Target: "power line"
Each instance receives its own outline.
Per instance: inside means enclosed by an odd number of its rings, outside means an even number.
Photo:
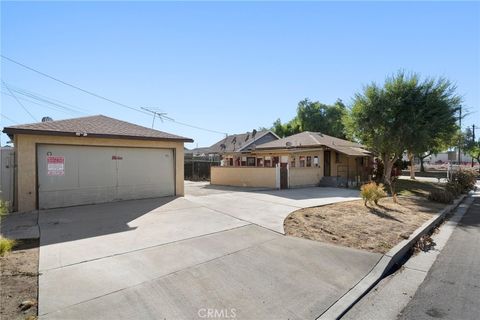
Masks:
[[[0,54],[1,57],[9,61],[26,69],[41,75],[55,81],[90,95],[95,97],[101,99],[128,109],[136,111],[147,115],[151,115],[151,113],[125,104],[103,96],[99,94],[90,91],[79,87],[62,80],[26,65],[10,58]],[[165,117],[164,118],[177,124],[189,127],[196,129],[224,135],[228,133],[226,133],[210,129],[200,127],[195,125],[191,125],[183,122],[177,121],[171,118]]]
[[[16,92],[30,97],[34,99],[48,103],[57,105],[61,104],[63,106],[59,106],[61,107],[76,112],[80,112],[84,113],[86,112],[90,112],[92,111],[86,109],[54,98],[47,96],[31,91],[27,90],[23,88],[13,86],[9,84],[10,88]]]
[[[206,131],[223,135],[228,135],[228,133],[218,131],[210,129],[203,128],[193,125],[192,125],[185,123],[177,121],[173,119],[172,120],[168,119],[166,119],[172,121],[180,125],[186,126],[189,127],[200,130],[202,130]]]
[[[0,116],[10,121],[15,124],[19,124],[20,123],[12,119],[1,113],[0,112]]]
[[[79,112],[75,112],[75,113],[68,110],[64,109],[60,107],[57,107],[53,105],[49,105],[44,103],[40,103],[35,101],[33,101],[24,97],[17,97],[21,100],[26,101],[32,104],[34,104],[42,108],[43,108],[56,111],[65,113],[69,115],[75,116],[79,116],[77,115],[81,113]],[[14,96],[6,92],[2,91],[1,90],[1,94],[11,97],[15,97]]]
[[[21,107],[30,115],[35,122],[39,122],[37,120],[30,112],[20,101],[14,93],[13,95],[13,93],[4,81],[2,79],[2,82],[3,84],[10,93]]]
[[[224,135],[229,135],[226,133],[210,129],[203,128],[177,121],[176,120],[172,118],[167,116],[167,113],[163,112],[162,111],[150,108],[146,108],[142,107],[142,109],[146,111],[151,113],[153,116],[152,125],[152,129],[154,126],[154,122],[157,115],[161,121],[166,120],[173,122],[177,124],[197,129],[207,131]]]
[[[37,94],[33,92],[30,92],[24,89],[16,89],[9,84],[10,89],[15,92],[23,96],[17,96],[19,99],[33,103],[42,107],[64,112],[72,115],[84,114],[88,114],[84,112],[79,110],[85,110],[83,109],[78,107],[55,99]],[[13,96],[7,93],[2,91],[2,95],[3,94],[13,97]],[[41,101],[43,103],[37,103]],[[33,99],[34,101],[30,100]]]
[[[63,84],[98,98],[109,102],[120,106],[126,108],[139,112],[146,114],[148,114],[148,113],[138,109],[134,107],[129,106],[120,102],[110,99],[95,93],[64,81],[52,76],[40,71],[14,60],[3,55],[0,55],[3,58],[11,62],[29,70],[36,73],[53,80]]]

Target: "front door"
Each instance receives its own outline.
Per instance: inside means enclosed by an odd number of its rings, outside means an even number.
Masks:
[[[331,151],[324,151],[324,176],[330,176],[331,174]]]

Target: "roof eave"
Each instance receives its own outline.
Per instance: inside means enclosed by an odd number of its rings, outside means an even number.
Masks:
[[[181,137],[177,138],[158,137],[138,136],[126,135],[104,134],[99,134],[87,133],[87,136],[78,136],[76,133],[72,132],[57,131],[39,130],[23,129],[7,127],[8,128],[4,128],[3,133],[7,134],[13,140],[13,135],[17,134],[36,135],[64,136],[80,137],[85,138],[112,138],[119,139],[138,140],[161,141],[167,141],[190,142],[194,142],[193,139]]]

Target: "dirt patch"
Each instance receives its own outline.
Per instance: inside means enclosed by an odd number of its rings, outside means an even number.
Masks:
[[[39,243],[38,239],[29,239],[27,240],[19,240],[14,248],[12,252],[0,258],[0,281],[1,285],[0,292],[0,319],[36,319],[37,313],[38,281],[38,249]],[[20,306],[23,302],[25,304]]]
[[[399,197],[399,203],[395,204],[391,198],[382,199],[378,206],[365,207],[362,200],[338,203],[319,207],[302,209],[292,213],[285,219],[284,228],[287,235],[320,241],[330,242],[339,245],[361,249],[373,252],[385,253],[402,240],[407,239],[409,235],[435,214],[445,207],[445,205],[429,201],[422,197]]]

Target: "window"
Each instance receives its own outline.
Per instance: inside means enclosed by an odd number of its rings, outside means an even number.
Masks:
[[[267,167],[271,167],[272,165],[271,158],[272,157],[269,156],[265,157],[264,166]]]
[[[257,158],[257,167],[263,167],[263,158]]]
[[[312,165],[312,158],[311,156],[307,156],[306,159],[306,165],[307,167],[311,167]]]
[[[299,159],[299,167],[305,167],[305,156],[300,156]]]
[[[279,162],[279,157],[273,157],[273,159],[272,166],[275,167],[276,167],[276,166]]]
[[[319,166],[319,157],[318,156],[314,156],[314,160],[313,163],[314,161],[314,166],[317,167]]]
[[[340,163],[341,161],[340,155],[339,152],[336,152],[335,155],[336,163]]]
[[[246,166],[247,164],[247,158],[246,156],[242,156],[241,159],[241,166]]]
[[[256,163],[255,159],[256,161],[256,158],[254,157],[247,157],[247,166],[249,166],[254,167]]]
[[[290,167],[295,167],[295,162],[296,158],[294,157],[291,158]]]

